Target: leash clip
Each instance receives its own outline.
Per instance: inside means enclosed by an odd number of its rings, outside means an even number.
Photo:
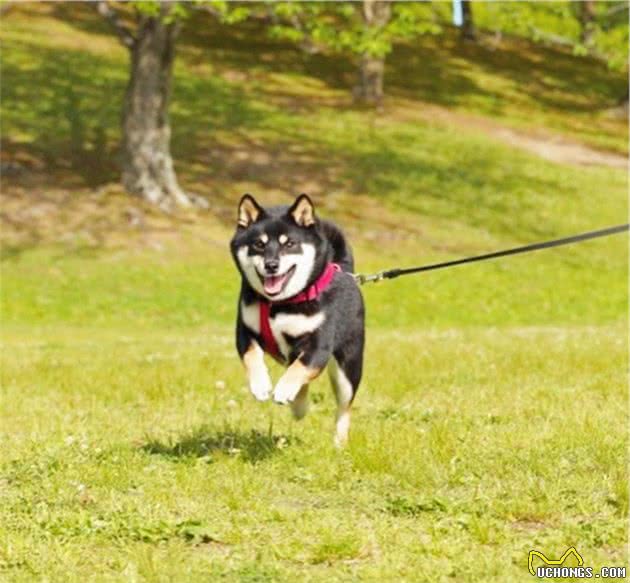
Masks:
[[[377,273],[369,275],[361,274],[352,274],[356,282],[360,285],[371,282],[376,282],[380,281],[384,279],[384,271],[382,271]]]

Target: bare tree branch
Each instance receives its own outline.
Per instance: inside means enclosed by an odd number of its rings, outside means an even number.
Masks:
[[[114,29],[123,45],[130,49],[134,46],[136,40],[131,30],[122,23],[117,12],[110,6],[106,0],[100,0],[96,2],[97,8],[100,15],[107,19]]]

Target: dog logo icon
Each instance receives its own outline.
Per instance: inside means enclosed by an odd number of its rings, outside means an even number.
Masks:
[[[580,567],[584,565],[584,560],[575,547],[570,547],[565,552],[560,559],[555,560],[547,558],[542,552],[536,550],[532,550],[529,552],[528,565],[529,571],[532,575],[536,575],[533,565],[534,556],[540,558],[546,565],[555,566],[562,565],[570,555],[574,555]]]

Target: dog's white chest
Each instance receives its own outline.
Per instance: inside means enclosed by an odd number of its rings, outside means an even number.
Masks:
[[[290,351],[290,346],[286,340],[286,336],[296,337],[313,332],[319,328],[325,320],[325,316],[322,311],[312,315],[279,312],[269,319],[270,328],[279,350],[285,358],[288,358]],[[246,326],[256,334],[260,334],[260,307],[258,301],[248,305],[241,304],[241,314],[243,322]]]

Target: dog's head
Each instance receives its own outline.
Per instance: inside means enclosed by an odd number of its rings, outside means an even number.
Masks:
[[[326,239],[321,235],[313,204],[309,197],[304,194],[300,195],[290,207],[283,206],[266,209],[259,205],[251,195],[245,194],[239,203],[237,230],[231,242],[231,251],[238,268],[242,275],[256,292],[272,301],[278,301],[290,298],[298,294],[306,288],[316,279],[327,261],[328,247]]]

